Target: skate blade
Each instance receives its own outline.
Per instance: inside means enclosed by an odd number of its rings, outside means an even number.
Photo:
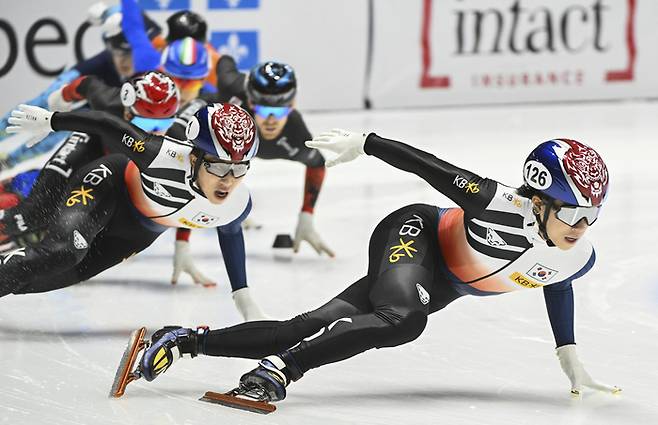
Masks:
[[[224,406],[262,414],[268,414],[273,412],[276,410],[276,406],[266,401],[258,401],[231,395],[232,391],[226,394],[212,392],[208,391],[199,400],[212,403],[219,404]]]
[[[139,378],[139,376],[133,372],[133,367],[139,353],[145,347],[144,338],[146,331],[146,327],[141,327],[131,333],[130,339],[124,352],[116,372],[113,384],[109,396],[111,398],[118,398],[123,395],[128,384],[133,381]]]

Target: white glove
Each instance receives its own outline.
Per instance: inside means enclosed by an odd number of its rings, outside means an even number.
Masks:
[[[213,287],[217,284],[202,274],[196,267],[193,262],[190,252],[189,242],[181,240],[175,241],[174,264],[174,269],[171,281],[172,284],[176,285],[181,273],[184,272],[190,275],[196,284],[200,284],[205,287]]]
[[[108,8],[108,6],[103,2],[98,2],[89,7],[87,11],[87,21],[91,24],[95,26],[101,25],[103,21],[102,22],[103,15]]]
[[[366,134],[350,132],[345,130],[338,129],[334,129],[329,132],[325,132],[313,138],[313,141],[305,141],[306,147],[330,151],[337,154],[333,159],[326,161],[325,166],[330,167],[342,163],[350,161],[365,153],[364,146],[367,135]]]
[[[54,113],[36,106],[21,104],[18,109],[11,112],[11,117],[7,120],[10,125],[6,129],[6,133],[26,133],[31,136],[25,144],[30,148],[40,141],[52,131],[51,124],[51,118]]]
[[[581,394],[583,386],[598,390],[615,394],[620,392],[622,389],[615,386],[611,386],[594,381],[585,369],[583,365],[577,357],[575,344],[569,344],[557,348],[556,353],[559,359],[560,363],[562,369],[569,379],[571,383],[571,393],[577,396]]]
[[[313,214],[306,212],[300,212],[293,244],[293,249],[296,254],[298,252],[302,241],[308,242],[320,256],[324,252],[333,258],[335,255],[333,251],[324,243],[315,229],[313,223]]]

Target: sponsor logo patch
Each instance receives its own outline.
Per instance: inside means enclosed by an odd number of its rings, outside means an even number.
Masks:
[[[392,246],[389,250],[393,251],[389,257],[389,262],[394,263],[398,262],[401,258],[406,257],[413,258],[413,253],[417,252],[417,249],[413,248],[412,246],[415,240],[411,240],[404,242],[402,238],[399,239],[400,245]]]
[[[135,152],[139,153],[144,152],[145,148],[144,143],[142,140],[137,140],[127,134],[124,133],[122,138],[122,142],[126,147],[131,148]]]
[[[84,206],[88,205],[88,201],[94,199],[93,195],[90,194],[93,192],[93,188],[86,189],[83,184],[79,190],[73,190],[70,195],[71,196],[67,199],[66,206],[71,207],[76,205],[81,202]]]
[[[166,198],[171,198],[171,194],[160,184],[158,182],[154,182],[154,183],[153,187],[154,191],[158,196]]]
[[[418,283],[417,282],[416,287],[416,288],[418,292],[420,300],[423,305],[427,305],[428,304],[430,300],[430,296],[428,292],[423,288],[423,286]]]
[[[543,284],[534,281],[529,278],[518,272],[513,272],[509,277],[514,283],[527,288],[536,288],[544,286]]]
[[[185,218],[179,218],[178,222],[184,225],[185,226],[192,228],[199,229],[203,228],[203,226],[200,226],[192,222]]]
[[[478,183],[470,182],[465,178],[459,175],[456,175],[453,184],[460,189],[464,189],[466,193],[476,194],[480,191]]]
[[[495,246],[495,247],[508,245],[507,244],[503,238],[496,232],[492,229],[491,228],[487,228],[486,238],[487,242],[490,246]]]
[[[400,229],[398,234],[401,236],[406,236],[417,237],[420,233],[424,227],[423,221],[418,215],[414,214],[411,219],[406,220],[403,225]]]
[[[88,244],[84,237],[76,230],[74,230],[73,235],[73,243],[75,248],[79,250],[87,249],[88,248]]]

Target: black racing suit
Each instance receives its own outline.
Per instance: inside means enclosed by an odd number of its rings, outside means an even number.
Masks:
[[[94,133],[88,134],[73,131],[53,154],[43,167],[36,180],[28,198],[15,207],[9,210],[0,221],[0,231],[10,236],[16,236],[28,233],[37,232],[47,227],[53,218],[58,206],[59,201],[64,197],[66,187],[71,176],[85,165],[109,153],[117,153],[121,151],[113,144],[103,145],[103,138]],[[91,109],[107,112],[122,119],[124,108],[120,100],[120,89],[106,84],[99,78],[92,76],[82,76],[64,87],[73,101],[86,99]]]
[[[424,330],[428,315],[441,309],[462,295],[488,296],[518,290],[543,287],[546,304],[557,346],[574,343],[573,324],[573,296],[571,281],[583,275],[593,266],[594,254],[591,245],[584,241],[567,253],[547,244],[540,236],[530,200],[517,196],[514,189],[459,168],[410,146],[370,134],[365,142],[365,152],[401,169],[415,173],[458,204],[460,208],[445,209],[422,204],[409,205],[392,213],[379,223],[370,239],[368,273],[322,307],[287,321],[252,322],[209,332],[202,342],[202,353],[215,356],[258,358],[278,353],[287,365],[285,371],[293,381],[310,369],[345,359],[369,349],[399,345],[417,338]]]
[[[149,246],[167,227],[216,228],[226,267],[232,286],[238,288],[246,286],[246,274],[244,244],[240,223],[249,213],[251,202],[248,190],[242,184],[220,205],[212,204],[191,179],[192,169],[189,156],[193,147],[166,137],[151,135],[120,119],[99,111],[54,113],[50,122],[53,130],[80,130],[87,134],[99,137],[103,145],[113,145],[120,154],[108,155],[92,161],[78,170],[69,180],[50,221],[45,238],[38,245],[19,248],[4,254],[0,259],[0,295],[50,291],[83,281],[118,263]]]

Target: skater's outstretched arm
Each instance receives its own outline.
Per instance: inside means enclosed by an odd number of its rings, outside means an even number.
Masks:
[[[122,14],[123,14],[121,24],[123,33],[130,45],[132,50],[132,55],[135,72],[144,72],[158,69],[160,65],[161,54],[152,44],[147,34],[140,7],[135,0],[121,0]]]
[[[399,169],[413,173],[425,180],[436,189],[456,203],[469,214],[476,214],[485,209],[492,199],[496,192],[497,182],[491,179],[483,178],[472,172],[455,166],[429,153],[400,142],[383,138],[373,133],[366,135],[337,129],[319,135],[306,144],[310,147],[332,151],[339,155],[326,162],[327,166],[331,166],[354,159],[364,153],[374,156]]]
[[[162,137],[149,134],[138,127],[128,122],[103,111],[78,111],[65,113],[54,113],[51,122],[51,127],[56,130],[72,130],[97,135],[101,138],[104,145],[112,146],[132,160],[141,169],[146,169],[158,154],[162,145]]]
[[[246,100],[245,85],[246,74],[239,71],[234,58],[229,55],[222,55],[218,61],[216,66],[217,88],[218,94],[211,100],[224,103],[229,101],[235,96],[243,101]]]
[[[60,131],[65,130],[78,131],[99,136],[104,145],[111,145],[132,160],[141,169],[146,169],[158,154],[162,145],[163,137],[152,135],[129,123],[108,113],[101,111],[81,111],[52,113],[41,108],[28,105],[20,105],[19,110],[13,111],[9,123],[13,125],[6,130],[14,133],[23,132],[29,133],[36,137],[41,137],[51,131]]]

